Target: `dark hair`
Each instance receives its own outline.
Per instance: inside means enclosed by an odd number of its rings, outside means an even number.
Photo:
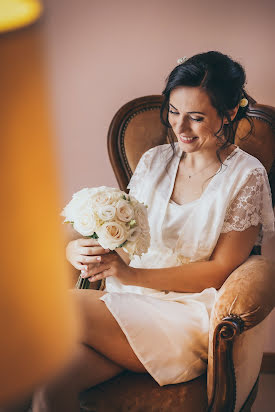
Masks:
[[[216,51],[211,51],[195,55],[186,60],[174,68],[168,77],[166,86],[163,92],[164,98],[160,113],[162,123],[168,128],[168,138],[174,153],[174,141],[169,131],[171,127],[168,120],[168,108],[171,91],[180,86],[202,87],[208,95],[214,108],[216,109],[218,114],[222,119],[227,118],[228,124],[222,123],[220,128],[216,134],[216,138],[226,138],[221,146],[217,151],[217,156],[220,161],[220,152],[234,142],[235,134],[239,120],[245,117],[247,118],[246,114],[248,107],[240,107],[235,118],[231,121],[229,111],[235,108],[242,98],[247,98],[250,103],[254,100],[245,92],[244,88],[246,77],[244,69],[241,64],[233,60],[228,56]]]

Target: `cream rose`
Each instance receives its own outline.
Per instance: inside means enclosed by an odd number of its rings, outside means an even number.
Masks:
[[[135,242],[140,234],[141,234],[141,229],[137,226],[129,230],[128,241]]]
[[[119,192],[115,189],[106,188],[105,186],[100,186],[102,187],[96,188],[98,189],[96,193],[92,196],[92,203],[94,207],[98,207],[110,205],[114,205],[118,199],[119,195]]]
[[[135,219],[137,222],[137,227],[138,225],[141,229],[141,231],[146,233],[149,232],[148,216],[147,209],[143,204],[140,203],[135,205],[134,212]]]
[[[133,255],[141,256],[142,254],[147,252],[150,245],[150,236],[149,234],[145,236],[139,235],[135,240],[135,241],[130,242],[132,241],[127,242],[123,249],[130,254],[130,257],[135,256]]]
[[[131,205],[127,200],[122,199],[120,200],[119,200],[116,206],[116,214],[119,220],[123,221],[124,222],[130,222],[132,219],[134,215],[133,207]]]
[[[83,212],[81,211],[85,209],[90,205],[91,201],[91,197],[94,191],[94,189],[84,188],[73,195],[72,199],[67,205],[64,209],[61,215],[65,217],[65,221],[70,222],[74,222],[77,217],[78,216]]]
[[[75,230],[84,236],[91,236],[96,230],[96,224],[93,212],[91,209],[87,209],[80,214],[80,215],[75,218],[74,223],[73,225]]]
[[[102,225],[97,233],[99,237],[98,241],[101,245],[102,247],[106,249],[108,248],[112,250],[124,243],[127,239],[127,235],[128,235],[127,231],[123,224],[113,221],[109,222],[107,222]]]
[[[97,214],[99,218],[100,219],[104,221],[108,221],[113,219],[114,218],[116,213],[116,209],[114,206],[110,205],[105,205],[107,206],[102,206],[97,209]]]

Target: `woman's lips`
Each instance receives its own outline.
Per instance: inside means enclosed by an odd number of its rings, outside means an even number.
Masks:
[[[191,137],[183,136],[179,136],[179,138],[181,142],[189,144],[193,142],[193,141],[197,139],[197,137]]]

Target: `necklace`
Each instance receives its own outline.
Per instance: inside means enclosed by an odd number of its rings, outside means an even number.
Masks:
[[[191,174],[187,173],[188,178],[190,179],[194,176],[200,173],[205,170],[213,164],[216,163],[216,160],[212,162],[197,172],[190,175]]]

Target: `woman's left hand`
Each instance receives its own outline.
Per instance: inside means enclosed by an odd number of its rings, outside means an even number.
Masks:
[[[107,254],[98,256],[97,258],[98,262],[94,266],[94,267],[89,270],[88,274],[84,272],[81,276],[84,278],[88,278],[89,282],[94,282],[108,277],[113,276],[119,279],[123,284],[127,284],[130,279],[134,274],[134,269],[127,265],[121,257],[114,251]]]

